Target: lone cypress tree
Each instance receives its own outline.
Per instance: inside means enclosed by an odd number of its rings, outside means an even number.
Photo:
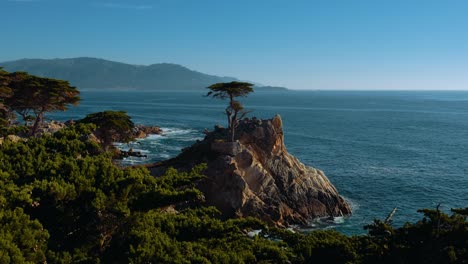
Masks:
[[[238,120],[242,119],[248,112],[245,111],[243,105],[238,101],[234,99],[237,97],[246,97],[249,93],[253,92],[253,84],[246,82],[240,82],[235,81],[227,83],[216,83],[206,88],[210,89],[206,96],[210,96],[214,98],[225,99],[229,99],[229,105],[225,110],[228,120],[228,126],[231,138],[230,139],[233,143],[235,136],[235,131],[238,124]]]

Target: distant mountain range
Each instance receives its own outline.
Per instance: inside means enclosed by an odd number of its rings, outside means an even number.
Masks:
[[[234,81],[238,79],[231,77],[221,77],[194,71],[180,65],[167,63],[152,64],[148,66],[134,65],[100,59],[81,57],[83,58],[59,59],[24,59],[6,62],[0,62],[0,66],[9,72],[24,71],[34,75],[45,77],[67,80],[73,85],[81,89],[97,89],[101,90],[108,89],[117,90],[115,89],[152,90],[194,90],[204,88],[214,83]],[[255,90],[286,90],[286,88],[280,87],[262,86],[256,85]]]

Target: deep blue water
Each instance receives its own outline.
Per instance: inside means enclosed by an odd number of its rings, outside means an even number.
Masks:
[[[252,114],[260,118],[270,118],[279,113],[283,119],[286,146],[290,153],[298,157],[303,163],[323,170],[342,195],[353,204],[354,214],[343,222],[330,227],[349,234],[364,233],[362,226],[371,223],[374,218],[383,219],[395,207],[399,208],[393,219],[396,226],[400,226],[406,221],[415,221],[421,218],[416,209],[433,208],[440,202],[444,210],[468,206],[468,92],[356,92],[334,91],[291,91],[287,92],[257,93],[241,100],[248,109],[253,110]],[[52,118],[69,119],[78,119],[89,113],[105,110],[126,110],[136,123],[165,127],[166,136],[155,136],[140,141],[136,147],[147,153],[149,158],[126,160],[127,164],[151,162],[176,156],[181,148],[191,145],[195,140],[204,138],[202,132],[205,128],[212,129],[215,124],[226,124],[223,114],[225,102],[204,97],[202,92],[101,92],[83,91],[81,105],[62,114],[53,114]]]

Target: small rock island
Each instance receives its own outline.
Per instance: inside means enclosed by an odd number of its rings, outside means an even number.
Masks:
[[[267,120],[260,120],[255,118],[240,120],[236,130],[236,137],[234,142],[226,142],[230,130],[218,126],[211,132],[207,131],[205,139],[187,148],[178,156],[172,159],[148,165],[152,175],[159,176],[168,168],[172,167],[183,171],[188,170],[197,164],[206,163],[207,167],[205,172],[206,178],[198,182],[197,187],[204,193],[207,204],[215,206],[227,217],[239,217],[254,216],[278,226],[299,225],[307,225],[308,221],[314,218],[321,217],[346,216],[351,214],[351,209],[349,205],[340,195],[322,171],[304,165],[296,158],[287,152],[284,142],[282,119],[277,114],[274,118]]]

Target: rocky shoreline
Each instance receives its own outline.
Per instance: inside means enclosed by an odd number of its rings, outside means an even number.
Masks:
[[[163,135],[163,131],[160,127],[154,126],[136,125],[132,131],[135,139],[142,139],[147,137],[151,135]],[[116,154],[117,154],[116,160],[117,159],[122,159],[130,157],[146,158],[148,156],[139,151],[135,151],[132,149],[127,150],[129,151],[121,150],[119,149]]]
[[[58,131],[71,125],[75,124],[75,120],[69,120],[64,122],[53,120],[49,122],[45,122],[39,127],[37,132],[37,136],[48,134],[52,134]],[[149,126],[138,124],[133,128],[132,132],[135,139],[142,139],[147,137],[153,134],[159,135],[163,135],[163,131],[160,127],[156,126]],[[30,137],[26,134],[24,135],[8,135],[4,137],[0,137],[0,145],[7,137],[9,140],[16,141]],[[92,138],[97,141],[99,140],[95,137]]]
[[[148,126],[140,125],[136,125],[134,129],[133,128],[133,132],[135,139],[140,139],[148,137],[150,135],[161,135],[163,134],[163,130],[159,127],[155,126]]]
[[[229,132],[226,128],[218,126],[212,131],[205,131],[205,139],[185,148],[180,155],[175,158],[152,164],[145,165],[150,171],[153,176],[161,176],[168,168],[173,167],[181,171],[189,171],[193,166],[203,163],[207,163],[207,168],[204,174],[208,177],[196,183],[197,187],[204,193],[206,205],[215,206],[227,217],[242,217],[253,216],[278,226],[307,226],[311,219],[326,217],[327,218],[350,215],[351,207],[340,195],[322,171],[302,164],[299,160],[287,152],[284,142],[282,118],[278,115],[271,119],[263,120],[253,118],[240,121],[236,133],[235,143],[227,140]],[[132,131],[135,139],[145,138],[152,134],[164,135],[162,129],[156,126],[137,125]],[[54,133],[74,123],[70,121],[64,122],[52,121],[45,124],[39,130],[40,134]],[[146,157],[146,155],[132,149],[125,151],[116,149],[116,159],[121,159],[129,157]],[[22,140],[22,138],[7,136],[11,140]],[[95,136],[92,140],[99,140]]]
[[[289,226],[296,225],[307,226],[311,219],[326,217],[346,216],[351,214],[351,207],[340,195],[322,171],[304,165],[296,158],[287,152],[284,142],[281,116],[277,115],[272,120],[246,119],[241,121],[237,129],[235,142],[227,142],[228,130],[221,127],[215,127],[214,131],[207,131],[205,139],[185,149],[179,156],[165,161],[147,165],[152,175],[157,176],[162,175],[168,168],[172,167],[185,172],[197,164],[206,163],[207,167],[204,173],[207,177],[197,183],[197,187],[204,193],[206,204],[217,207],[225,217],[242,217],[253,216],[278,226]]]

